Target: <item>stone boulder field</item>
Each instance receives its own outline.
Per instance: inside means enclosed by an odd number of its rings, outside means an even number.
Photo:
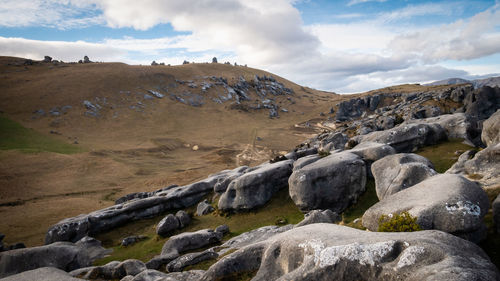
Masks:
[[[330,112],[289,126],[289,131],[313,127],[317,130],[302,135],[301,143],[255,162],[237,163],[171,184],[157,184],[150,188],[136,189],[129,193],[117,193],[107,206],[64,218],[47,227],[42,246],[7,243],[8,235],[0,235],[0,280],[215,280],[500,280],[500,145],[499,140],[500,88],[467,84],[447,86],[397,86],[352,96],[345,96],[334,102],[328,98],[315,100]],[[196,79],[173,79],[178,87],[200,91],[175,92],[172,85],[143,93],[153,99],[168,98],[179,106],[200,110],[227,103],[232,110],[245,108],[246,113],[255,116],[264,109],[269,122],[285,122],[276,116],[293,115],[294,106],[284,109],[283,101],[297,100],[296,89],[288,88],[284,80],[259,74],[251,80],[245,76],[230,82],[218,76]],[[113,114],[111,108],[103,109],[104,100],[86,100],[84,116],[98,119],[105,114]],[[189,147],[190,153],[207,149],[197,145]],[[259,142],[258,135],[252,134],[254,145]],[[151,68],[171,67],[156,65]],[[205,161],[212,159],[205,154]]]

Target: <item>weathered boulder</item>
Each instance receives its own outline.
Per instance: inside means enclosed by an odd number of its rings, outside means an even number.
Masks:
[[[218,258],[218,254],[212,250],[205,250],[207,251],[186,254],[170,262],[166,267],[168,272],[179,272],[183,270],[184,268],[188,266],[197,264],[204,261]]]
[[[341,221],[341,217],[337,213],[330,211],[332,210],[326,209],[328,210],[314,210],[304,215],[304,219],[294,227],[298,227],[310,224],[319,223],[335,223]]]
[[[353,148],[349,150],[349,152],[357,155],[362,158],[366,162],[373,162],[378,160],[386,156],[391,155],[397,153],[391,146],[384,144],[373,142],[364,142],[357,145]]]
[[[146,267],[149,269],[153,269],[157,270],[161,268],[162,266],[167,264],[181,255],[177,252],[171,252],[171,253],[163,255],[158,255],[154,257],[146,263]]]
[[[454,174],[465,174],[465,162],[473,158],[477,151],[473,150],[468,150],[461,154],[457,160],[445,173]]]
[[[205,229],[194,232],[185,232],[171,237],[163,246],[162,250],[161,255],[168,255],[172,253],[177,253],[179,254],[186,251],[198,249],[206,246],[221,242],[223,234],[210,229]]]
[[[339,149],[343,149],[345,145],[349,139],[344,133],[336,132],[332,132],[325,135],[320,135],[320,150],[330,151],[331,150]]]
[[[386,197],[368,209],[364,214],[362,218],[362,222],[365,227],[372,231],[378,231],[379,221],[382,215],[399,214],[404,211],[408,211],[413,216],[417,218],[417,222],[422,229],[437,229],[477,242],[484,238],[484,227],[483,217],[488,212],[489,202],[488,198],[484,190],[475,183],[470,181],[459,175],[445,174],[441,174],[429,178],[415,185]]]
[[[272,195],[276,193],[279,190],[286,187],[287,185],[288,178],[292,172],[293,160],[287,160],[264,165],[252,171],[246,173],[231,182],[228,187],[219,200],[218,204],[219,210],[228,211],[232,210],[237,211],[245,211],[263,205],[271,199]]]
[[[374,162],[371,168],[375,181],[377,197],[381,200],[388,196],[414,185],[424,180],[437,174],[432,163],[426,158],[416,154],[410,153],[402,153],[398,154],[390,155]]]
[[[215,231],[223,234],[224,235],[230,232],[229,227],[229,226],[225,224],[223,225],[219,225],[219,226],[215,228]]]
[[[451,173],[457,171],[476,181],[481,184],[482,187],[488,189],[488,188],[497,186],[499,184],[500,172],[500,143],[496,143],[498,144],[491,145],[484,149],[474,154],[474,158],[463,161],[463,170],[457,169],[458,167],[453,166],[447,172]]]
[[[30,281],[34,280],[41,281],[80,281],[83,279],[75,278],[73,277],[66,272],[60,269],[52,267],[43,267],[35,269],[26,271],[0,279],[3,281]]]
[[[483,142],[486,146],[489,146],[500,142],[500,110],[498,110],[489,118],[483,122],[483,128],[481,136],[481,138]]]
[[[110,252],[102,247],[99,241],[89,237],[85,237],[76,243],[64,242],[59,242],[48,245],[36,247],[12,250],[0,253],[0,277],[4,277],[25,271],[43,267],[55,267],[66,271],[70,271],[78,268],[90,266],[93,261],[104,256]]]
[[[302,211],[306,211],[318,209],[329,209],[335,212],[340,213],[357,200],[358,196],[365,191],[366,177],[366,170],[365,165],[359,156],[348,152],[342,152],[338,153],[334,153],[302,168],[293,172],[289,179],[289,192],[291,197],[294,202]]]
[[[316,154],[314,155],[310,155],[300,158],[293,163],[293,171],[295,171],[300,169],[305,166],[315,162],[322,158],[318,155]]]
[[[48,244],[58,241],[70,241],[74,242],[87,235],[94,235],[114,228],[135,220],[154,217],[173,209],[182,209],[193,205],[197,203],[213,190],[213,186],[222,178],[227,177],[231,173],[224,171],[220,173],[212,175],[201,181],[184,186],[169,187],[168,189],[156,193],[150,197],[129,201],[87,214],[83,214],[76,217],[65,219],[50,227],[45,238],[45,243]]]
[[[119,263],[119,264],[114,267],[112,273],[113,279],[120,279],[128,275],[130,275],[134,276],[138,274],[147,269],[145,264],[141,261],[134,259],[129,259]]]
[[[433,124],[415,123],[410,124],[405,123],[388,130],[382,131],[378,131],[352,138],[353,141],[358,143],[369,142],[376,142],[390,145],[398,152],[411,152],[419,148],[437,143],[447,138],[445,130],[438,124],[432,123]]]
[[[205,201],[200,202],[197,207],[197,212],[195,213],[199,216],[202,216],[210,213],[214,211],[215,209],[209,204],[208,200],[203,200]]]
[[[500,274],[484,252],[477,245],[446,233],[433,230],[405,233],[373,233],[333,224],[313,224],[296,228],[259,243],[252,244],[226,256],[210,267],[200,280],[225,280],[242,273],[257,272],[252,280],[382,280],[441,280],[445,281],[488,280],[499,280]]]
[[[176,213],[175,217],[179,220],[179,224],[180,228],[182,228],[190,224],[191,223],[191,219],[188,213],[182,210],[180,210]]]
[[[169,214],[160,221],[156,227],[156,233],[161,236],[166,236],[173,231],[179,228],[180,224],[178,218],[172,214]]]
[[[465,98],[464,103],[465,109],[466,107],[465,113],[472,116],[476,117],[481,120],[487,119],[500,108],[500,88],[497,87],[493,88],[488,86],[484,86],[476,90]]]
[[[239,177],[245,173],[249,167],[247,166],[242,166],[236,168],[232,170],[226,170],[221,172],[226,172],[226,176],[222,177],[218,179],[214,186],[214,192],[218,193],[222,193],[226,191],[227,188],[231,181],[232,181]]]
[[[500,193],[493,202],[492,204],[493,218],[494,223],[496,227],[497,233],[500,233]]]

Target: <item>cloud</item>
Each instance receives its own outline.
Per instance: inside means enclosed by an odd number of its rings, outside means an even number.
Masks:
[[[386,2],[386,0],[352,0],[348,2],[347,6],[351,6],[364,3],[371,2]]]

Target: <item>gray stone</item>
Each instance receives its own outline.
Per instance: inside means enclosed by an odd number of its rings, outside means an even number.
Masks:
[[[156,233],[161,236],[166,236],[175,230],[179,228],[180,228],[180,224],[178,218],[172,214],[169,214],[161,220],[158,224],[156,228]]]
[[[205,201],[200,202],[197,207],[197,212],[195,213],[199,216],[202,216],[210,213],[214,211],[216,209],[209,204],[208,200],[203,200]]]
[[[466,109],[465,113],[471,116],[477,117],[478,119],[483,120],[488,118],[500,108],[500,88],[497,87],[493,88],[488,86],[484,86],[476,90],[471,94],[466,97],[464,101],[464,105]]]
[[[157,91],[152,90],[148,90],[148,94],[149,93],[155,97],[160,99],[164,97],[165,96]]]
[[[230,232],[228,225],[224,224],[225,225],[221,225],[215,228],[215,231],[223,234],[224,235]]]
[[[477,151],[473,150],[468,150],[461,154],[457,160],[445,173],[454,174],[465,174],[465,163],[469,160],[473,158]]]
[[[367,166],[367,174],[372,177],[371,168],[372,163],[386,156],[391,155],[396,153],[395,149],[388,145],[374,142],[365,142],[355,146],[355,147],[349,150],[349,152],[358,155],[364,161]]]
[[[408,211],[411,215],[417,218],[417,222],[422,229],[438,229],[461,237],[470,239],[477,242],[483,238],[483,232],[484,226],[483,217],[488,212],[489,204],[488,198],[484,190],[475,183],[470,181],[459,175],[445,174],[441,174],[429,178],[413,186],[386,197],[368,209],[364,214],[362,218],[362,222],[365,227],[372,231],[378,231],[379,220],[382,215],[394,215],[399,214],[404,211]]]
[[[228,251],[232,249],[239,249],[252,244],[260,242],[266,240],[271,237],[276,235],[287,231],[293,228],[293,225],[286,225],[281,227],[277,226],[266,226],[243,233],[237,236],[232,238],[224,243],[221,247],[223,249],[218,253],[221,255]]]
[[[376,142],[390,145],[398,152],[411,152],[422,147],[435,144],[447,138],[445,130],[438,124],[433,123],[431,124],[418,123],[408,124],[404,123],[389,130],[373,132],[365,135],[354,137],[352,140],[358,143],[369,142]]]
[[[188,213],[182,210],[179,210],[175,215],[176,217],[179,221],[179,226],[180,228],[184,228],[185,227],[191,223],[191,219]]]
[[[411,281],[424,280],[462,281],[471,280],[498,280],[500,274],[484,252],[477,245],[440,231],[433,230],[405,233],[373,233],[333,224],[313,224],[297,228],[243,248],[221,259],[206,271],[201,280],[222,280],[246,272],[256,272],[253,281],[267,280],[407,280]]]
[[[472,159],[468,160],[464,163],[464,168],[465,174],[476,181],[480,183],[483,188],[488,188],[498,186],[500,177],[500,143],[493,144],[495,145],[490,145],[486,148],[476,153]]]
[[[112,273],[113,279],[120,279],[128,275],[134,276],[138,274],[147,269],[145,264],[141,261],[134,259],[129,259],[120,263],[113,268],[113,272]]]
[[[204,229],[194,232],[185,232],[171,237],[163,246],[162,250],[161,255],[179,254],[190,250],[194,250],[210,245],[221,242],[223,234],[210,229]]]
[[[489,118],[483,122],[483,128],[481,136],[481,138],[483,142],[486,146],[489,146],[500,142],[500,110],[498,110]]]
[[[163,255],[158,255],[154,257],[146,263],[146,267],[149,269],[153,269],[157,270],[161,268],[161,266],[168,264],[171,261],[179,257],[179,253],[177,252],[171,252],[171,253]]]
[[[338,132],[331,132],[333,133],[326,134],[323,138],[323,136],[319,138],[320,142],[320,147],[325,147],[330,144],[331,145],[330,149],[324,149],[322,150],[328,151],[338,149],[343,149],[345,145],[349,139],[345,134]]]
[[[366,175],[366,170],[365,165],[359,156],[348,152],[341,152],[332,154],[302,168],[293,172],[289,179],[289,192],[292,199],[295,203],[302,211],[306,211],[318,209],[329,209],[335,212],[340,213],[357,200],[358,196],[365,191]]]
[[[76,281],[84,279],[75,278],[71,276],[66,272],[60,269],[52,267],[42,267],[40,268],[26,271],[0,279],[3,281],[34,281],[32,280],[41,281]]]
[[[147,239],[147,237],[142,235],[138,235],[140,236],[130,236],[123,239],[120,245],[125,247],[136,243],[143,240]]]
[[[168,272],[179,272],[183,270],[184,268],[188,266],[197,264],[204,261],[218,258],[218,254],[211,250],[207,250],[207,251],[186,254],[170,262],[166,267]]]
[[[48,245],[36,247],[12,250],[0,253],[0,278],[26,271],[42,267],[55,267],[66,271],[70,271],[78,268],[90,266],[94,260],[101,258],[110,252],[102,247],[100,242],[92,238],[86,237],[76,243],[64,242],[55,243]]]
[[[390,155],[374,162],[371,168],[375,181],[377,197],[381,200],[388,196],[414,185],[424,180],[437,174],[432,163],[427,159],[419,155],[410,153],[402,153],[400,154]]]
[[[74,277],[79,277],[86,279],[114,279],[113,274],[114,268],[120,264],[120,262],[118,261],[112,261],[102,266],[95,266],[77,269],[70,272],[69,274]]]
[[[231,182],[225,192],[221,196],[218,203],[219,209],[225,211],[245,211],[263,205],[270,200],[273,194],[274,194],[279,190],[286,187],[288,178],[292,171],[293,160],[288,160],[264,165],[252,171],[246,173]]]
[[[335,223],[341,221],[341,217],[337,213],[330,211],[332,210],[326,209],[328,210],[315,210],[311,211],[305,215],[303,220],[294,227],[298,227],[310,224],[319,223]]]
[[[232,170],[226,170],[222,172],[226,172],[227,176],[219,179],[214,186],[214,192],[218,193],[222,193],[225,192],[230,182],[234,180],[242,175],[248,170],[248,166],[242,166],[236,168]]]
[[[310,155],[303,157],[298,159],[298,160],[293,163],[293,171],[295,171],[300,169],[321,159],[322,158],[318,155]]]
[[[500,233],[500,193],[493,202],[492,204],[493,220],[496,227],[497,233]]]

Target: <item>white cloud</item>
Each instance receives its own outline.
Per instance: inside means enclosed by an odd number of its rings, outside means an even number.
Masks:
[[[386,2],[386,0],[350,0],[352,1],[348,2],[347,6],[357,5],[358,4],[370,2]]]

